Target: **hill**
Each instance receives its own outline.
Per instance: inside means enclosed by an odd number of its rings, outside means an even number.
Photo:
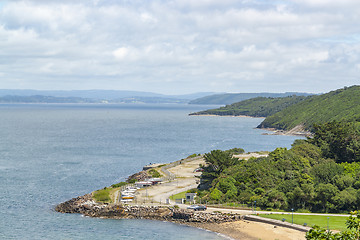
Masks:
[[[96,100],[77,97],[60,97],[44,96],[40,95],[26,96],[18,96],[8,95],[6,96],[0,97],[0,103],[97,103],[101,102]]]
[[[96,103],[100,102],[119,103],[187,103],[191,100],[201,97],[209,95],[214,93],[203,92],[181,95],[167,95],[148,92],[113,90],[45,90],[11,89],[0,89],[0,102],[5,103],[84,103]]]
[[[225,105],[234,103],[253,98],[262,97],[269,98],[285,97],[294,95],[301,96],[308,96],[312,94],[307,93],[287,92],[285,93],[232,93],[216,94],[203,97],[193,100],[188,103],[193,104],[205,104],[212,105],[210,104],[219,105]]]
[[[353,86],[351,87],[347,87],[324,94],[315,96],[311,96],[304,100],[272,115],[267,117],[258,127],[261,128],[273,128],[285,130],[290,130],[297,126],[302,126],[306,130],[310,130],[314,124],[336,121],[360,122],[360,86]]]
[[[245,203],[250,207],[256,202],[256,206],[264,210],[282,209],[287,211],[336,212],[342,213],[352,211],[360,204],[360,177],[358,173],[360,168],[360,132],[353,123],[339,122],[332,122],[318,125],[312,138],[295,140],[291,149],[277,148],[266,156],[257,158],[253,157],[247,160],[239,159],[226,151],[214,150],[209,153],[204,154],[205,163],[200,179],[200,185],[197,192],[197,197],[203,202],[229,203]]]
[[[190,114],[191,115],[209,115],[232,116],[238,116],[243,115],[255,117],[265,117],[269,116],[303,100],[308,97],[302,96],[293,96],[274,98],[259,97],[246,100],[222,107],[216,109],[212,109]]]

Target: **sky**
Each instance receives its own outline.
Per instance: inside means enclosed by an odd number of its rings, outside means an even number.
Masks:
[[[198,92],[302,92],[320,93],[348,86],[360,84],[360,0],[354,0],[203,0],[41,0],[0,0],[0,89],[76,90],[99,89],[145,91],[167,94],[182,94]]]

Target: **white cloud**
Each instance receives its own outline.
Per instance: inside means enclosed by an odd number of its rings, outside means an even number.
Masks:
[[[202,91],[303,91],[322,92],[349,84],[356,84],[358,80],[354,76],[359,75],[360,53],[359,41],[360,1],[340,1],[311,0],[269,1],[203,0],[199,1],[181,0],[169,1],[157,0],[144,2],[139,0],[127,1],[83,0],[75,1],[15,0],[5,2],[0,9],[0,69],[1,75],[0,88],[51,88],[64,89],[102,88],[140,90],[176,93]],[[345,79],[340,84],[338,79]],[[62,82],[58,79],[68,79]]]
[[[129,53],[129,49],[125,47],[122,47],[117,49],[113,52],[113,56],[114,55],[116,59],[122,60],[126,60],[127,56],[128,58]]]

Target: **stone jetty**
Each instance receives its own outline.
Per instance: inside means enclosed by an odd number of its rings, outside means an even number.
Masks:
[[[127,206],[119,204],[103,204],[95,202],[92,198],[90,193],[85,195],[75,198],[60,204],[56,206],[55,210],[62,213],[77,213],[92,217],[96,217],[120,219],[124,218],[135,219],[148,219],[166,221],[181,223],[220,223],[237,221],[242,219],[242,216],[237,214],[213,213],[208,213],[176,208],[171,206]]]

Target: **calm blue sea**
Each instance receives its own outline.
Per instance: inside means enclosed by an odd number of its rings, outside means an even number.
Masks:
[[[199,116],[188,116],[188,113],[210,108],[208,106],[186,105],[156,105],[124,104],[115,105],[57,104],[0,104],[0,111],[0,225],[0,239],[216,239],[224,238],[210,232],[165,222],[142,220],[113,220],[89,218],[74,214],[61,214],[53,211],[55,204],[126,179],[130,174],[140,171],[145,164],[152,163],[165,163],[178,160],[194,153],[205,153],[217,148],[224,150],[240,146],[247,151],[272,150],[278,147],[289,147],[296,137],[264,135],[262,130],[254,129],[263,119],[252,118]]]

